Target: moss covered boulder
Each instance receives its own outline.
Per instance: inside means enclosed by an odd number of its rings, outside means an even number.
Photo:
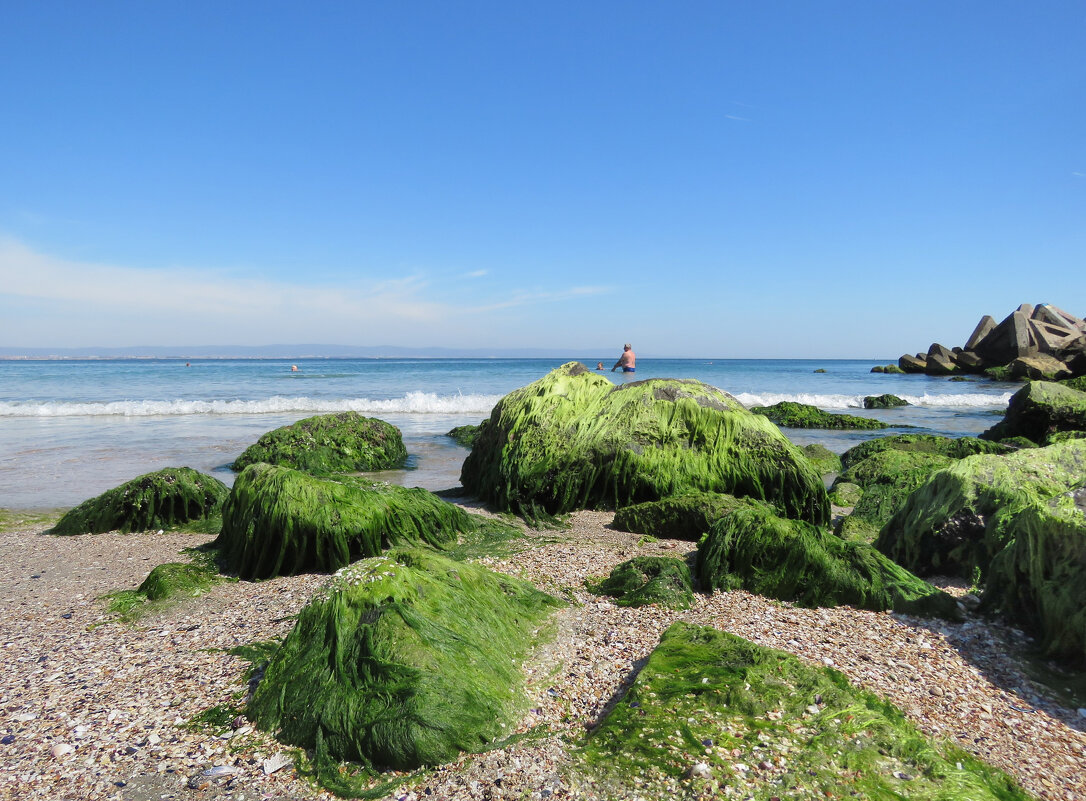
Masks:
[[[863,400],[863,405],[865,409],[887,409],[910,405],[909,402],[893,394],[886,393],[876,396],[866,396]]]
[[[283,741],[316,752],[315,762],[321,783],[337,781],[336,762],[346,760],[369,766],[405,770],[452,761],[463,751],[478,751],[511,733],[524,699],[520,662],[534,643],[537,629],[561,602],[522,582],[469,563],[454,562],[424,549],[394,549],[385,555],[359,561],[337,573],[299,614],[296,624],[270,660],[246,712],[261,729],[276,732]]]
[[[618,530],[664,538],[696,542],[708,531],[714,521],[727,512],[762,503],[748,499],[742,499],[729,495],[717,493],[695,493],[693,494],[636,504],[617,510],[612,526]]]
[[[580,508],[614,508],[694,492],[719,492],[767,500],[789,515],[818,522],[828,520],[829,507],[823,482],[808,460],[765,418],[752,414],[727,393],[693,380],[653,379],[616,386],[573,361],[499,400],[463,466],[461,480],[466,490],[504,510],[527,515],[562,513]]]
[[[709,627],[677,622],[668,628],[629,689],[586,740],[574,764],[574,793],[595,798],[668,798],[807,799],[842,798],[929,801],[1029,801],[1013,779],[943,739],[927,739],[896,707],[874,694],[850,684],[841,673]],[[695,775],[690,769],[699,762],[705,767]]]
[[[445,434],[464,447],[471,448],[475,442],[482,424],[473,425],[467,424],[468,425],[456,426]]]
[[[250,465],[262,462],[290,467],[317,475],[382,470],[401,466],[408,456],[399,429],[385,421],[365,417],[353,411],[310,417],[266,433],[256,443],[245,450],[233,464],[233,469],[239,471]]]
[[[1012,452],[1013,448],[1002,444],[973,437],[954,438],[934,435],[918,434],[898,434],[867,440],[849,449],[842,456],[842,465],[846,469],[856,463],[884,450],[892,450],[938,454],[955,459],[982,453],[992,453],[999,454]]]
[[[640,556],[616,566],[606,578],[598,582],[591,582],[589,588],[598,594],[612,597],[619,606],[637,607],[654,604],[673,609],[688,609],[694,601],[691,573],[685,561],[671,557]]]
[[[1043,503],[1001,511],[990,524],[997,530],[996,539],[1008,542],[1007,546],[993,557],[982,600],[984,609],[1001,613],[1035,634],[1044,655],[1070,660],[1080,668],[1086,667],[1086,486],[1054,497]]]
[[[972,579],[975,568],[985,572],[992,558],[1007,545],[1006,536],[1000,528],[988,524],[997,512],[1039,503],[1079,487],[1086,472],[1086,440],[1073,440],[1046,447],[1022,450],[1004,456],[980,455],[968,457],[932,474],[905,502],[886,524],[875,543],[876,547],[900,564],[920,575],[943,573]]]
[[[1039,444],[1046,444],[1049,435],[1061,431],[1086,431],[1086,392],[1078,390],[1064,384],[1042,381],[1034,381],[1029,383],[1012,396],[1003,420],[982,434],[982,438],[997,441],[1021,436]]]
[[[718,520],[698,546],[696,573],[702,590],[723,590],[740,589],[809,607],[848,605],[876,611],[893,610],[898,612],[955,619],[960,615],[956,600],[892,562],[868,544],[846,541],[810,524],[778,517],[765,510],[745,509],[732,512]]]
[[[843,430],[871,430],[889,428],[887,424],[874,419],[845,414],[839,414],[826,412],[814,406],[790,401],[783,401],[768,407],[756,406],[751,408],[752,412],[767,417],[779,426],[791,428]]]
[[[472,515],[423,489],[364,483],[356,480],[322,478],[285,467],[257,463],[241,471],[223,508],[223,530],[216,544],[224,562],[243,579],[261,579],[310,571],[330,573],[358,559],[377,555],[394,545],[425,544],[436,547],[455,542],[459,532],[473,531],[479,523]]]
[[[83,503],[64,514],[50,531],[54,534],[73,535],[114,531],[129,532],[165,529],[199,521],[216,520],[229,490],[222,482],[189,467],[165,469],[140,476]]]
[[[804,454],[812,463],[817,471],[822,475],[839,472],[842,468],[842,464],[840,456],[819,443],[813,443],[805,446],[801,449]]]

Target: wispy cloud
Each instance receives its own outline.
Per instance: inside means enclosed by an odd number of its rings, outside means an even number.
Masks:
[[[486,276],[488,273],[488,271],[484,269],[480,269],[465,273],[462,277],[467,278],[480,278]]]
[[[1078,171],[1072,171],[1072,175],[1076,176],[1077,177],[1086,177],[1086,173]]]
[[[750,120],[749,118],[731,114],[726,114],[725,117],[731,120],[749,122]]]
[[[470,311],[476,313],[533,304],[556,302],[588,296],[607,294],[613,291],[611,287],[593,286],[583,286],[554,291],[532,290],[518,290],[508,297],[492,303],[473,307]]]

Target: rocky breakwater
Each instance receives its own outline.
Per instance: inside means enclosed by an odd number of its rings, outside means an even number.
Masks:
[[[901,356],[898,363],[903,372],[948,375],[956,373],[985,373],[995,378],[1064,379],[1086,374],[1086,321],[1050,304],[1023,304],[998,324],[987,314],[981,319],[963,347],[948,348],[938,343],[932,344],[927,352]]]

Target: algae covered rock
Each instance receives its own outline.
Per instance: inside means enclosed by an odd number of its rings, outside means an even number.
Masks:
[[[887,424],[874,419],[845,414],[839,414],[826,412],[812,405],[789,401],[783,401],[768,407],[756,406],[751,408],[752,412],[767,417],[779,426],[791,428],[843,430],[868,430],[889,428]]]
[[[849,683],[841,673],[706,626],[677,622],[667,629],[628,690],[586,740],[574,764],[573,789],[593,798],[790,798],[912,799],[916,801],[1028,801],[1029,797],[1013,779],[942,738],[927,739],[899,709],[872,693]],[[768,776],[755,783],[767,759],[775,763]],[[705,765],[699,776],[689,769],[696,761]]]
[[[864,441],[846,451],[842,456],[842,465],[846,468],[881,451],[893,450],[940,454],[954,459],[958,459],[981,453],[1010,453],[1013,449],[1005,445],[973,437],[954,438],[927,434],[897,434]]]
[[[686,495],[622,507],[617,511],[612,526],[618,530],[670,539],[677,539],[696,542],[708,531],[714,521],[724,514],[737,508],[743,508],[760,502],[718,493],[695,493]]]
[[[863,491],[859,485],[846,481],[835,482],[829,494],[831,503],[839,507],[851,508],[855,506],[862,497]]]
[[[1012,396],[1003,420],[982,434],[982,438],[990,440],[1002,440],[1021,436],[1039,444],[1045,444],[1050,434],[1061,431],[1086,431],[1086,393],[1063,384],[1043,381],[1034,381],[1029,383]]]
[[[842,464],[840,456],[819,443],[813,443],[805,446],[801,449],[804,454],[812,463],[818,472],[824,475],[828,473],[835,473],[841,470]]]
[[[454,562],[424,549],[394,549],[385,555],[356,562],[335,575],[298,615],[296,624],[270,660],[246,712],[261,729],[278,732],[284,742],[315,751],[319,780],[337,780],[336,761],[347,760],[369,766],[406,770],[453,761],[462,751],[477,751],[512,732],[523,701],[523,678],[519,664],[533,643],[538,628],[561,602],[527,584],[469,563]]]
[[[472,447],[478,435],[481,425],[468,425],[456,426],[445,434],[461,445],[468,448]]]
[[[71,535],[112,531],[130,532],[162,529],[217,517],[229,490],[223,483],[188,467],[165,469],[140,476],[83,503],[63,515],[49,533]]]
[[[732,512],[718,520],[698,546],[696,573],[701,589],[740,589],[809,607],[848,605],[876,611],[892,610],[905,613],[954,619],[960,614],[955,600],[899,566],[865,543],[848,542],[808,523],[780,518],[765,510],[745,509]]]
[[[461,481],[466,490],[502,509],[527,515],[564,513],[579,508],[613,508],[695,492],[719,492],[767,500],[788,515],[819,522],[828,520],[829,508],[823,481],[799,451],[766,419],[749,413],[738,401],[720,390],[693,380],[653,379],[616,386],[573,361],[499,400],[463,465]]]
[[[1009,544],[992,558],[982,600],[984,609],[1001,613],[1035,634],[1044,655],[1071,660],[1079,666],[1086,666],[1086,487],[1055,496],[1046,502],[998,512],[991,525],[998,530],[995,538]]]
[[[606,579],[590,586],[591,591],[615,598],[618,606],[638,607],[655,603],[673,609],[687,609],[693,604],[694,598],[690,569],[684,561],[671,557],[640,556],[622,563],[614,568]]]
[[[865,409],[885,409],[899,407],[909,405],[908,401],[892,394],[887,393],[876,396],[866,396],[863,400],[863,405]]]
[[[1046,447],[1018,451],[1004,456],[980,455],[968,457],[932,474],[905,502],[884,527],[875,543],[876,547],[900,564],[921,575],[943,573],[971,578],[975,569],[986,571],[990,561],[1008,542],[998,527],[988,526],[993,515],[1002,510],[1039,503],[1079,487],[1086,470],[1086,441],[1077,439]]]
[[[256,443],[245,450],[233,464],[233,469],[239,471],[250,465],[262,462],[290,467],[318,475],[390,469],[402,465],[407,455],[399,429],[384,421],[365,417],[354,411],[310,417],[266,433]]]
[[[477,523],[470,514],[425,490],[342,479],[321,478],[285,467],[257,463],[241,471],[223,508],[223,530],[217,542],[223,561],[245,579],[261,579],[310,571],[332,572],[358,559],[377,555],[393,545],[425,544],[437,547],[456,541],[459,532],[475,530]]]

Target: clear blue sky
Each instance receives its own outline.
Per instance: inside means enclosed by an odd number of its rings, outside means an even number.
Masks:
[[[548,347],[586,353],[632,341],[642,356],[878,358],[964,342],[982,314],[1003,318],[1022,302],[1049,302],[1086,317],[1086,3],[1074,2],[933,1],[491,2],[145,2],[0,0],[0,345],[29,347],[297,343],[472,347]]]

